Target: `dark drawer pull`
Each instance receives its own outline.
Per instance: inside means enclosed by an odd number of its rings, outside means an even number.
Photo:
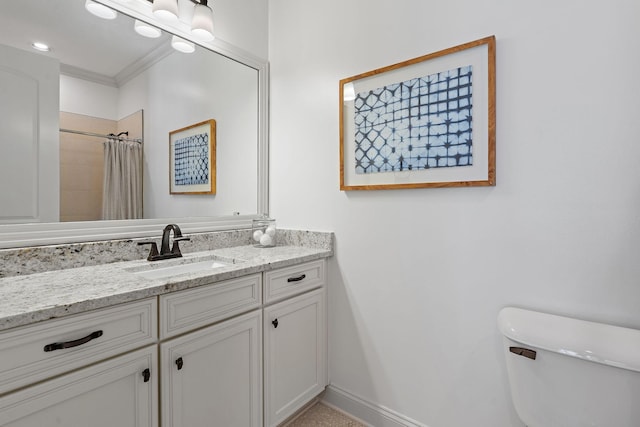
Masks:
[[[307,277],[305,276],[307,275],[303,274],[297,277],[291,277],[287,279],[287,282],[298,282],[303,280]]]
[[[83,338],[76,340],[72,341],[55,343],[49,344],[44,346],[44,351],[47,352],[54,351],[60,349],[65,349],[74,347],[82,345],[94,339],[101,337],[103,334],[103,330],[98,330]]]

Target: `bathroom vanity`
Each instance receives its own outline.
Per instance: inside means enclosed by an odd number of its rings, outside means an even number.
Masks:
[[[77,268],[0,279],[0,422],[0,426],[64,425],[72,426],[277,426],[324,390],[327,384],[326,279],[326,258],[332,255],[332,248],[285,246],[266,249],[242,246],[187,254],[184,258],[154,263],[140,260]],[[217,265],[207,271],[182,267],[215,260]]]

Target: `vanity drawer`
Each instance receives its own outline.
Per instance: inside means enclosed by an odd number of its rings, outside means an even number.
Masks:
[[[262,299],[262,279],[260,273],[235,279],[218,282],[192,289],[166,294],[160,296],[160,335],[161,339],[169,337],[220,321],[238,314],[260,307]]]
[[[107,358],[122,353],[156,342],[157,338],[157,298],[150,298],[145,300],[48,321],[0,332],[0,394]]]
[[[321,286],[325,284],[325,274],[326,268],[324,260],[319,260],[271,271],[265,273],[265,303],[269,303],[284,299]]]

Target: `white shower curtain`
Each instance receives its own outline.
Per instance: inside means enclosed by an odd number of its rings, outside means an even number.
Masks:
[[[103,219],[107,220],[128,219],[135,219],[142,218],[142,143],[121,141],[115,138],[109,138],[104,144],[104,169],[103,192]]]

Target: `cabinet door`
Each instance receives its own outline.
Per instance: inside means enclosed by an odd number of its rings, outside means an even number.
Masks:
[[[157,349],[155,345],[142,350],[136,351],[19,391],[0,397],[0,426],[9,427],[59,426],[64,427],[157,427],[158,398],[157,393]]]
[[[317,290],[279,303],[264,309],[264,324],[265,404],[265,426],[275,426],[290,416],[322,391],[326,385],[326,365],[325,288]]]
[[[213,426],[236,427],[258,427],[262,425],[262,344],[260,331],[262,316],[260,310],[253,312],[162,343],[160,349],[162,372],[162,425],[166,427],[192,427]]]

